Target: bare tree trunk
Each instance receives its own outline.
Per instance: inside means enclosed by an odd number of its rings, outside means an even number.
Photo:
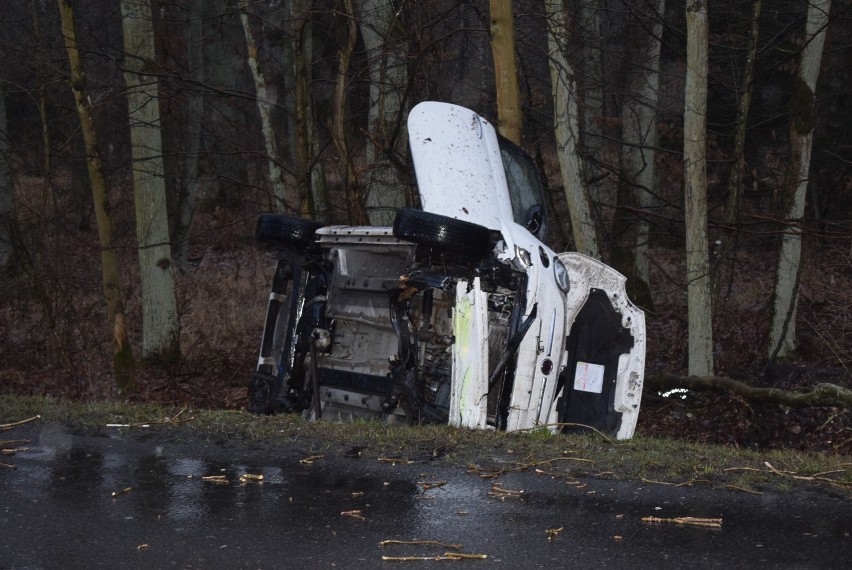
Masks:
[[[286,190],[276,138],[271,119],[272,103],[270,99],[270,95],[260,63],[257,45],[249,18],[247,0],[239,0],[240,17],[246,40],[248,65],[251,71],[254,82],[256,94],[256,102],[261,121],[261,128],[266,150],[269,175],[278,212],[292,212],[296,209],[288,205],[287,201]]]
[[[205,101],[202,128],[203,161],[201,165],[202,179],[201,195],[205,209],[222,204],[234,204],[244,200],[245,192],[244,184],[249,178],[249,170],[244,151],[248,145],[246,138],[248,120],[243,101],[228,94],[246,91],[244,72],[246,60],[242,47],[245,43],[244,35],[233,0],[202,0],[196,5],[201,12],[203,30],[204,96]]]
[[[578,52],[579,58],[575,57],[574,61],[582,61],[582,66],[577,68],[578,99],[580,103],[578,136],[582,139],[581,157],[583,178],[593,217],[598,228],[604,236],[609,228],[599,205],[615,204],[616,200],[612,179],[601,165],[607,155],[606,110],[604,85],[607,80],[607,72],[604,62],[606,36],[604,21],[617,17],[617,11],[609,12],[606,0],[586,0],[578,3],[578,8],[573,8],[576,20],[573,25],[577,33],[572,39],[572,46]]]
[[[35,0],[31,4],[33,31],[37,51],[36,55],[37,63],[38,88],[37,103],[41,128],[43,152],[42,150],[43,177],[42,186],[41,209],[46,208],[49,195],[52,199],[53,207],[57,209],[56,197],[52,190],[52,147],[47,109],[46,82],[44,78],[44,63],[46,59],[44,55],[44,43],[41,36],[38,9]]]
[[[183,271],[187,268],[190,232],[196,208],[198,193],[199,157],[201,150],[201,120],[204,100],[200,89],[196,88],[189,91],[185,122],[185,149],[178,203],[177,221],[175,227],[175,257],[179,266]],[[195,85],[202,85],[204,81],[204,68],[203,31],[200,4],[203,0],[193,0],[191,4],[192,8],[190,12],[187,37],[187,56],[190,77]]]
[[[747,48],[743,85],[738,104],[737,119],[732,162],[728,180],[728,195],[725,210],[726,223],[736,223],[738,215],[741,192],[741,185],[744,162],[744,153],[747,125],[755,74],[757,45],[760,26],[759,20],[762,9],[762,0],[753,0],[753,8],[750,33]]]
[[[520,92],[516,60],[512,3],[504,0],[490,0],[490,22],[491,42],[495,74],[498,115],[498,129],[500,134],[519,146],[523,144],[523,115],[521,109]]]
[[[370,139],[367,148],[368,180],[366,184],[366,205],[371,225],[388,226],[393,225],[396,209],[407,206],[405,176],[401,170],[407,147],[405,121],[407,113],[406,104],[406,91],[408,86],[407,59],[407,45],[404,32],[392,0],[362,0],[358,3],[360,28],[367,53],[370,78],[370,95],[368,132]]]
[[[831,0],[811,0],[808,4],[805,45],[801,52],[799,65],[793,80],[793,93],[791,97],[790,139],[791,157],[786,184],[788,205],[787,218],[789,226],[783,234],[778,263],[772,319],[769,340],[770,360],[789,355],[796,347],[795,329],[802,241],[800,224],[804,215],[814,124],[814,94],[819,73]]]
[[[313,25],[307,0],[291,0],[290,12],[293,25],[292,48],[292,63],[295,79],[294,113],[295,117],[295,161],[301,198],[301,215],[325,222],[329,221],[330,217],[325,177],[319,158],[321,150],[317,132],[316,119],[310,87],[313,81],[312,67],[313,61]]]
[[[117,387],[124,392],[135,391],[135,382],[132,374],[134,363],[132,352],[127,336],[125,313],[120,283],[113,227],[99,146],[94,124],[93,115],[86,88],[86,77],[76,39],[73,9],[68,0],[57,0],[61,19],[62,33],[71,71],[69,82],[73,93],[85,143],[87,164],[93,197],[101,250],[102,280],[107,309],[108,324],[111,331],[114,370]]]
[[[0,272],[6,268],[14,250],[12,240],[13,229],[15,221],[16,204],[15,195],[9,164],[9,143],[7,135],[7,120],[5,104],[5,91],[0,87]]]
[[[654,0],[648,4],[649,13],[635,15],[642,20],[649,19],[647,35],[627,44],[626,62],[630,67],[627,71],[627,91],[622,109],[622,137],[624,144],[621,150],[621,178],[618,207],[624,206],[622,196],[629,204],[637,206],[643,212],[656,206],[655,193],[656,183],[655,150],[657,143],[656,117],[659,94],[659,73],[662,26],[665,0]],[[624,241],[632,250],[632,254],[623,263],[631,297],[642,306],[650,306],[649,225],[643,217],[617,215],[616,224],[621,220],[621,229],[614,229],[616,244],[622,231],[632,239]],[[617,258],[614,251],[613,262]]]
[[[156,60],[152,17],[149,0],[122,0],[121,6],[126,58],[125,81],[127,85],[136,223],[142,293],[143,333],[142,358],[165,357],[171,358],[179,354],[179,329],[169,232],[160,122],[159,97],[156,75],[152,74]]]
[[[344,190],[346,197],[349,222],[355,224],[363,224],[367,222],[368,218],[363,197],[358,186],[358,178],[353,158],[350,151],[347,123],[346,87],[351,57],[357,40],[357,25],[351,0],[343,0],[345,11],[344,16],[348,24],[346,40],[338,53],[338,69],[335,85],[333,116],[333,134],[335,146],[339,156],[344,165]]]
[[[711,281],[707,235],[706,119],[707,99],[708,47],[707,0],[687,0],[686,7],[687,41],[687,54],[685,88],[684,119],[685,214],[688,312],[688,368],[690,376],[713,376],[713,351]]]
[[[565,54],[569,41],[563,4],[560,0],[546,0],[549,60],[554,104],[554,125],[558,157],[563,185],[569,211],[576,251],[599,259],[600,254],[595,226],[591,216],[588,194],[581,173],[581,162],[578,154],[579,138],[577,87],[574,71]]]

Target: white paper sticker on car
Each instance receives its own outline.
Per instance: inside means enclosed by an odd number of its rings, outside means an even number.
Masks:
[[[574,389],[576,390],[597,393],[602,393],[604,377],[605,366],[597,364],[581,362],[577,362],[574,383]]]

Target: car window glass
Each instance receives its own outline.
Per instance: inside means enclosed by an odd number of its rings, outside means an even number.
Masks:
[[[542,207],[546,211],[544,193],[539,174],[531,158],[527,155],[516,145],[500,136],[499,144],[515,222],[522,225],[526,225],[528,212],[530,208],[537,205]],[[543,218],[541,228],[537,235],[542,242],[547,242],[547,215]]]

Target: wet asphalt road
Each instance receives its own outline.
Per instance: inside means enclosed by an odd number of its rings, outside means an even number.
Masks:
[[[508,473],[493,481],[440,462],[393,465],[332,451],[306,465],[306,450],[229,442],[176,440],[164,431],[105,429],[94,435],[74,435],[62,424],[30,424],[0,434],[0,440],[32,440],[16,446],[28,449],[0,459],[16,468],[0,468],[0,569],[129,568],[185,568],[224,569],[421,567],[435,562],[382,561],[383,556],[437,556],[449,549],[426,545],[379,545],[380,541],[422,539],[462,545],[464,554],[487,554],[487,559],[440,562],[453,567],[554,568],[848,568],[852,555],[852,506],[848,500],[820,494],[749,494],[727,490],[684,488],[591,479],[580,481],[531,473]],[[722,518],[722,529],[641,522],[646,516]],[[493,484],[523,494],[502,499],[491,495]],[[244,473],[264,475],[263,484],[238,482]],[[202,476],[223,475],[227,484],[202,480]],[[549,538],[547,529],[564,529]],[[423,484],[442,484],[427,490]]]

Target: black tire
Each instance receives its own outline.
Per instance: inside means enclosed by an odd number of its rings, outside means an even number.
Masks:
[[[306,249],[312,244],[315,232],[324,224],[311,220],[279,214],[266,213],[259,216],[256,228],[256,238],[260,241],[271,242],[280,245],[292,245],[302,250]]]
[[[393,233],[395,237],[421,245],[432,247],[448,252],[481,257],[488,253],[492,249],[491,234],[490,229],[477,224],[411,208],[404,208],[397,211],[397,215],[393,227]]]
[[[294,411],[294,406],[285,393],[282,379],[262,372],[255,372],[251,377],[248,388],[248,398],[249,402],[247,408],[250,413],[263,414],[271,414]]]

